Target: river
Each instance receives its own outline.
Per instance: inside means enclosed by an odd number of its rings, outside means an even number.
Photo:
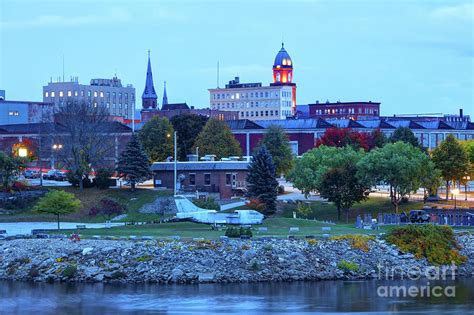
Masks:
[[[381,286],[399,286],[413,287],[426,286],[426,280],[410,281],[335,281],[275,283],[238,284],[163,285],[145,284],[86,284],[62,283],[0,282],[0,314],[155,314],[268,314],[272,313],[289,314],[343,314],[351,312],[362,314],[474,314],[474,280],[471,278],[452,281],[436,281],[430,283],[430,289],[439,286],[441,291],[449,287],[455,287],[455,297],[446,296],[438,297],[393,297],[379,296]],[[450,295],[454,292],[444,292]]]

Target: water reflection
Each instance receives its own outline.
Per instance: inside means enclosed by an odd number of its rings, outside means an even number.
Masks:
[[[283,283],[180,285],[129,284],[125,285],[97,284],[56,284],[13,282],[0,282],[0,313],[37,314],[141,314],[204,314],[209,313],[232,314],[299,313],[343,313],[352,312],[386,314],[394,312],[424,314],[465,314],[474,310],[474,281],[470,279],[463,279],[454,281],[431,282],[431,285],[456,285],[456,298],[442,298],[387,298],[377,296],[377,287],[381,285],[425,285],[427,281],[393,281],[389,283],[380,281],[338,281]]]

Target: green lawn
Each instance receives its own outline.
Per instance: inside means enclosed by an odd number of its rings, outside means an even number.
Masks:
[[[86,237],[95,235],[110,236],[143,236],[166,237],[177,235],[184,238],[191,238],[200,237],[208,239],[216,239],[225,234],[225,230],[219,231],[213,231],[209,225],[189,222],[175,222],[171,223],[140,225],[136,225],[119,227],[115,227],[107,229],[92,229],[76,231],[71,230],[67,231],[61,231],[68,233],[77,232]],[[257,225],[253,226],[254,237],[272,236],[285,238],[289,235],[295,235],[301,237],[308,235],[313,235],[320,238],[323,234],[337,235],[350,234],[376,234],[385,232],[389,229],[385,227],[377,231],[356,229],[353,225],[348,224],[330,225],[312,220],[283,218],[271,218],[264,221],[264,225]],[[300,231],[289,233],[289,232],[290,227],[298,227]],[[331,231],[323,231],[321,227],[331,227]],[[259,227],[266,227],[268,231],[259,231]]]
[[[349,222],[355,222],[356,215],[371,214],[373,218],[376,218],[378,213],[392,213],[395,211],[393,206],[388,198],[378,197],[371,197],[364,202],[354,205],[349,212]],[[307,217],[310,219],[315,219],[325,221],[329,220],[337,223],[337,209],[333,203],[317,201],[310,201],[311,209],[311,214]],[[414,209],[421,209],[424,203],[411,201],[407,203],[403,203],[399,205],[399,211],[408,211]],[[282,206],[282,215],[285,217],[293,217],[293,211],[296,211],[296,206],[290,204]],[[345,217],[343,211],[341,214],[341,222],[345,222]]]
[[[96,222],[105,222],[106,218],[102,216],[91,217],[88,215],[90,208],[98,204],[102,198],[110,198],[115,200],[125,206],[129,215],[128,221],[150,221],[159,220],[161,216],[150,214],[142,214],[137,211],[145,204],[152,202],[159,196],[170,196],[172,193],[168,191],[157,191],[149,189],[142,189],[138,188],[135,192],[131,192],[130,189],[112,189],[100,190],[96,188],[88,188],[81,191],[77,188],[73,187],[57,187],[49,189],[59,189],[73,194],[81,201],[82,205],[81,209],[76,213],[65,216],[60,220],[67,221]],[[21,221],[56,221],[55,216],[44,214],[38,214],[32,211],[32,205],[12,215],[0,215],[0,221],[4,222]]]

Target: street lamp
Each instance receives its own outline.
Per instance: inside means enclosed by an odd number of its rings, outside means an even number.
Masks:
[[[174,191],[174,196],[176,196],[177,188],[177,131],[174,131]],[[171,134],[167,134],[167,137],[170,138],[171,136]]]
[[[18,156],[23,158],[28,156],[28,152],[27,148],[23,147],[22,147],[18,149]]]
[[[465,185],[465,201],[467,201],[467,187],[470,180],[471,179],[469,175],[465,175],[467,176],[463,176],[463,178]]]
[[[62,144],[54,144],[52,145],[53,153],[53,154],[51,166],[52,169],[55,169],[55,164],[56,152],[64,147],[63,146]]]
[[[457,207],[456,200],[457,202],[456,195],[459,194],[459,189],[455,188],[457,189],[452,189],[452,195],[453,193],[455,203],[454,204],[454,209],[455,211]]]

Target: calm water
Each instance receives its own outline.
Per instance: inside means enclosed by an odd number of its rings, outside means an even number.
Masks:
[[[453,282],[431,282],[430,285],[455,286],[456,297],[428,298],[400,298],[378,297],[377,288],[381,285],[426,285],[426,281],[385,282],[377,281],[341,281],[255,284],[157,285],[68,284],[54,284],[15,282],[0,282],[0,314],[176,314],[205,314],[209,313],[228,314],[262,314],[275,313],[286,314],[309,313],[314,314],[358,312],[360,314],[390,314],[394,313],[409,314],[474,314],[474,279],[464,279]]]

